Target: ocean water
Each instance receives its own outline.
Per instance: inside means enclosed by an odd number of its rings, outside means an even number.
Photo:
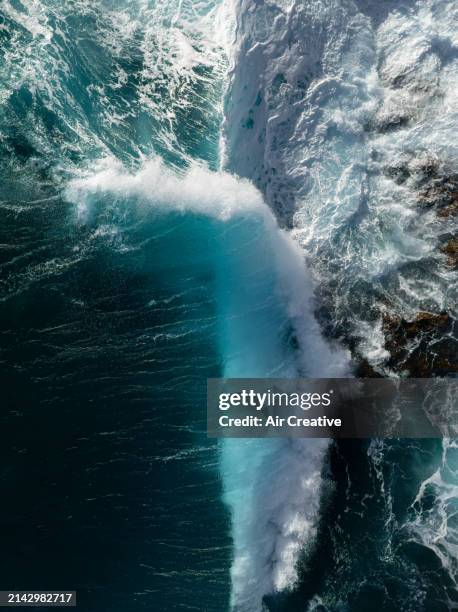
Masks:
[[[136,0],[5,0],[0,9],[0,207],[3,219],[0,231],[1,488],[1,589],[76,589],[81,611],[132,612],[140,610],[365,612],[370,609],[436,612],[457,609],[457,450],[455,441],[227,440],[220,444],[206,438],[206,378],[216,376],[353,376],[359,359],[365,359],[382,375],[400,375],[386,366],[380,304],[390,304],[399,316],[412,317],[420,310],[456,312],[456,272],[448,267],[437,243],[454,232],[454,217],[419,211],[415,204],[428,166],[444,178],[458,175],[454,129],[457,117],[458,13],[452,0],[390,2],[296,1]]]

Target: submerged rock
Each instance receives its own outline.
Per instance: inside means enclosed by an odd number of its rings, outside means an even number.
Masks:
[[[456,268],[458,267],[458,237],[453,237],[453,238],[446,243],[446,244],[441,247],[441,251],[448,256],[447,262],[449,266]]]
[[[419,205],[426,208],[434,208],[438,216],[442,218],[446,218],[457,214],[458,210],[458,176],[439,176],[435,171],[429,174],[429,180],[426,180],[426,184],[422,185],[419,190],[418,201]]]
[[[437,215],[442,218],[446,218],[458,214],[458,192],[456,192],[453,199],[447,204],[442,207],[437,211]]]
[[[355,371],[356,377],[361,378],[383,378],[383,375],[378,372],[369,362],[366,358],[360,358],[359,362]]]
[[[410,322],[402,318],[384,313],[383,319],[383,330],[385,334],[385,347],[390,355],[387,366],[410,377],[419,377],[444,376],[458,372],[458,342],[452,335],[455,325],[455,321],[452,316],[445,312],[437,314],[421,312]]]

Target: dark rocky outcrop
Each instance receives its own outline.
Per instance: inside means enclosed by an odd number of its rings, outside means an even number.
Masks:
[[[458,214],[458,191],[450,194],[450,198],[447,203],[437,210],[437,215],[442,218],[446,218],[451,217]]]
[[[446,244],[441,247],[442,252],[447,255],[447,262],[450,267],[458,268],[458,237],[453,237],[455,238],[450,239]]]
[[[445,175],[441,174],[438,168],[431,164],[420,175],[420,179],[418,187],[418,204],[423,207],[428,208],[434,208],[438,216],[442,218],[450,217],[458,213],[458,176],[454,175]]]
[[[458,341],[456,333],[458,329],[455,319],[447,312],[438,313],[420,312],[410,321],[394,314],[388,303],[383,316],[383,329],[385,336],[385,347],[389,354],[385,367],[411,377],[447,376],[458,372]],[[387,174],[400,184],[409,180],[418,194],[417,199],[418,205],[425,210],[433,209],[438,217],[446,220],[458,214],[458,175],[445,172],[434,159],[426,159],[421,163],[406,163],[397,167],[390,168]],[[442,238],[441,252],[446,256],[445,265],[456,269],[458,265],[458,237],[448,234]]]
[[[376,371],[372,365],[371,365],[367,359],[364,358],[360,359],[355,371],[355,376],[359,378],[383,378],[383,375]]]
[[[369,295],[366,321],[375,325],[382,317],[385,349],[388,353],[387,358],[373,365],[363,356],[357,342],[349,336],[339,338],[346,342],[352,352],[356,376],[364,378],[387,376],[395,373],[408,377],[428,377],[453,375],[458,372],[458,325],[450,307],[449,312],[419,312],[408,321],[398,312],[399,305],[385,292],[371,293],[372,289],[369,285],[354,293],[360,296]],[[437,250],[428,260],[424,259],[410,269],[415,274],[437,274],[450,284],[454,282],[451,273],[458,269],[458,237],[453,226],[458,212],[458,174],[433,156],[407,154],[403,158],[384,166],[384,175],[398,185],[404,185],[415,198],[418,213],[428,213],[428,224],[431,223],[431,212],[437,216]],[[425,295],[424,308],[434,308],[433,302]],[[333,335],[332,327],[328,325],[329,335]],[[323,295],[325,299],[332,300],[332,296]],[[357,302],[356,309],[361,308],[361,302]],[[410,273],[406,265],[403,272]],[[444,255],[438,257],[437,251]]]
[[[385,313],[383,317],[383,328],[385,335],[385,347],[390,355],[387,366],[410,377],[419,377],[444,376],[458,372],[458,342],[452,335],[456,322],[447,312],[436,314],[425,312],[421,312],[411,321]]]
[[[411,186],[417,194],[417,205],[425,210],[434,209],[438,217],[447,218],[458,214],[458,175],[445,172],[436,160],[426,158],[422,161],[416,160],[406,160],[395,165],[387,165],[384,170],[384,174],[400,185],[410,181]]]

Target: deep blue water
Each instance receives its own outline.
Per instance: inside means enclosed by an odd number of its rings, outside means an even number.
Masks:
[[[205,221],[170,216],[146,221],[125,231],[132,250],[123,252],[100,240],[81,260],[65,269],[49,271],[41,278],[29,279],[1,304],[2,336],[2,512],[2,585],[6,588],[77,589],[81,610],[193,609],[220,610],[228,606],[230,547],[227,513],[222,505],[215,446],[204,436],[206,375],[220,373],[219,357],[215,347],[215,323],[211,253],[207,248]],[[65,258],[90,230],[76,231],[59,210],[62,201],[26,215],[32,229],[27,236],[27,248],[36,241],[52,249],[55,257]],[[2,240],[25,232],[15,218]],[[34,255],[34,266],[46,265],[39,255]]]
[[[179,166],[187,155],[216,160],[216,119],[193,102],[187,111],[178,109],[175,127],[181,135],[179,146],[169,147],[162,142],[160,118],[139,102],[139,88],[147,79],[141,45],[160,23],[154,21],[154,3],[141,15],[133,4],[46,3],[34,9],[14,1],[0,13],[1,87],[0,143],[1,171],[1,381],[2,385],[1,444],[2,533],[1,584],[4,589],[77,589],[79,609],[88,611],[202,609],[219,611],[229,604],[230,533],[222,500],[215,445],[204,434],[206,376],[220,373],[220,359],[215,342],[215,310],[212,250],[208,248],[209,221],[176,215],[137,215],[101,205],[84,224],[78,223],[75,206],[63,197],[63,188],[76,169],[109,152],[135,166],[140,154],[155,151]],[[116,20],[143,19],[117,52],[107,39],[116,37]],[[162,85],[154,80],[155,96],[165,97],[166,74]],[[202,96],[199,79],[188,90],[189,97]],[[110,119],[116,113],[129,115],[115,128]],[[119,74],[128,75],[118,89]],[[107,87],[105,97],[97,87]]]

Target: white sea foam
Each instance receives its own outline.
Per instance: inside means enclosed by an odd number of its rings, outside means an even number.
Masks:
[[[21,24],[33,37],[41,36],[48,43],[52,36],[52,30],[49,26],[45,8],[39,0],[24,0],[21,4],[22,10],[18,10],[13,2],[9,0],[5,0],[2,9],[9,18],[14,20]]]
[[[0,104],[8,103],[8,99],[22,89],[57,117],[68,130],[66,147],[62,147],[62,139],[50,140],[46,125],[40,126],[40,114],[36,113],[36,124],[28,136],[38,150],[55,159],[64,151],[78,151],[87,155],[122,154],[137,157],[159,150],[179,160],[191,158],[197,147],[190,153],[187,148],[186,133],[193,131],[192,143],[199,138],[214,137],[221,105],[221,84],[225,61],[216,32],[219,0],[181,0],[175,3],[164,0],[126,0],[120,3],[95,2],[89,0],[55,3],[44,0],[25,0],[21,2],[5,0],[2,10],[7,20],[0,29],[8,28],[8,38],[0,71]],[[206,131],[202,125],[206,117],[212,124]]]
[[[455,584],[458,570],[458,530],[456,524],[456,515],[458,508],[458,444],[456,440],[444,439],[442,443],[442,455],[440,463],[436,471],[421,483],[416,497],[411,507],[415,513],[415,518],[408,523],[409,528],[416,538],[426,546],[432,549],[439,558]],[[427,498],[435,500],[431,505]]]
[[[340,287],[333,295],[333,319],[345,321],[351,333],[362,338],[368,310],[355,299],[362,284],[382,290],[407,319],[421,309],[454,308],[458,298],[443,267],[438,243],[441,235],[457,228],[452,216],[444,220],[418,206],[418,182],[425,166],[435,163],[438,175],[449,176],[458,173],[458,150],[455,135],[458,118],[458,11],[456,3],[442,0],[385,2],[323,0],[255,3],[251,0],[234,1],[236,42],[226,112],[226,166],[241,175],[253,178],[282,223],[290,224],[321,281]],[[405,293],[404,289],[419,280],[413,264],[429,259],[428,289]],[[368,349],[375,362],[383,360],[383,344]],[[404,180],[394,180],[392,172],[405,168]],[[363,341],[359,347],[363,355],[367,350]]]
[[[232,511],[233,525],[234,558],[231,572],[233,588],[231,601],[233,609],[242,612],[255,612],[262,609],[262,599],[264,595],[291,587],[297,579],[297,563],[300,553],[313,543],[316,531],[322,481],[321,474],[324,457],[328,444],[326,440],[290,440],[286,439],[256,440],[228,440],[224,441],[221,464],[224,481],[225,499]]]

